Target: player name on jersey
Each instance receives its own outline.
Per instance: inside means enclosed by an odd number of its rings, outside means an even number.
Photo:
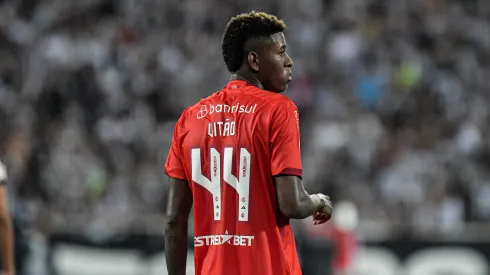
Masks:
[[[208,134],[210,137],[223,136],[234,136],[235,134],[236,121],[230,121],[230,119],[226,119],[226,121],[224,121],[212,122],[208,124]]]
[[[254,236],[231,235],[226,231],[224,235],[214,235],[202,236],[194,237],[194,243],[195,247],[208,246],[218,246],[226,244],[236,246],[251,246]]]

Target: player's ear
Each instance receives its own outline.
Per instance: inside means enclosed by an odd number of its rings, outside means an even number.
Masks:
[[[258,55],[256,52],[252,51],[248,53],[247,59],[249,66],[254,72],[258,72],[259,70],[259,64]]]

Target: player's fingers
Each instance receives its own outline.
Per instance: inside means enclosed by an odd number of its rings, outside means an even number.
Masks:
[[[318,220],[314,220],[314,225],[318,225],[323,223],[327,221],[322,219],[316,219]]]
[[[317,225],[323,224],[327,222],[329,220],[322,220],[318,221]]]
[[[321,213],[318,215],[316,215],[312,218],[315,220],[328,220],[330,219],[330,215],[329,215],[325,213]]]
[[[321,219],[326,213],[322,212],[317,212],[313,214],[313,218],[317,219]]]
[[[320,217],[326,214],[323,210],[322,211],[316,212],[314,215],[314,217]]]
[[[323,220],[316,220],[314,221],[314,225],[319,225],[324,223],[328,220],[325,219],[321,219]]]
[[[323,219],[325,219],[329,220],[331,217],[331,212],[327,213],[323,213]]]

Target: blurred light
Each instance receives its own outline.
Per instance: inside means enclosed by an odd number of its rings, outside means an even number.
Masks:
[[[352,231],[356,229],[359,221],[358,215],[358,211],[357,207],[353,202],[347,201],[342,201],[334,205],[334,210],[332,220],[337,227],[342,230],[348,231]]]

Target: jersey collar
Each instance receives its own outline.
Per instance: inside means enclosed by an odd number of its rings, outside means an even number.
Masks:
[[[244,88],[245,86],[249,86],[252,85],[247,82],[248,81],[240,80],[231,80],[226,86],[225,88],[231,90],[238,90]]]

